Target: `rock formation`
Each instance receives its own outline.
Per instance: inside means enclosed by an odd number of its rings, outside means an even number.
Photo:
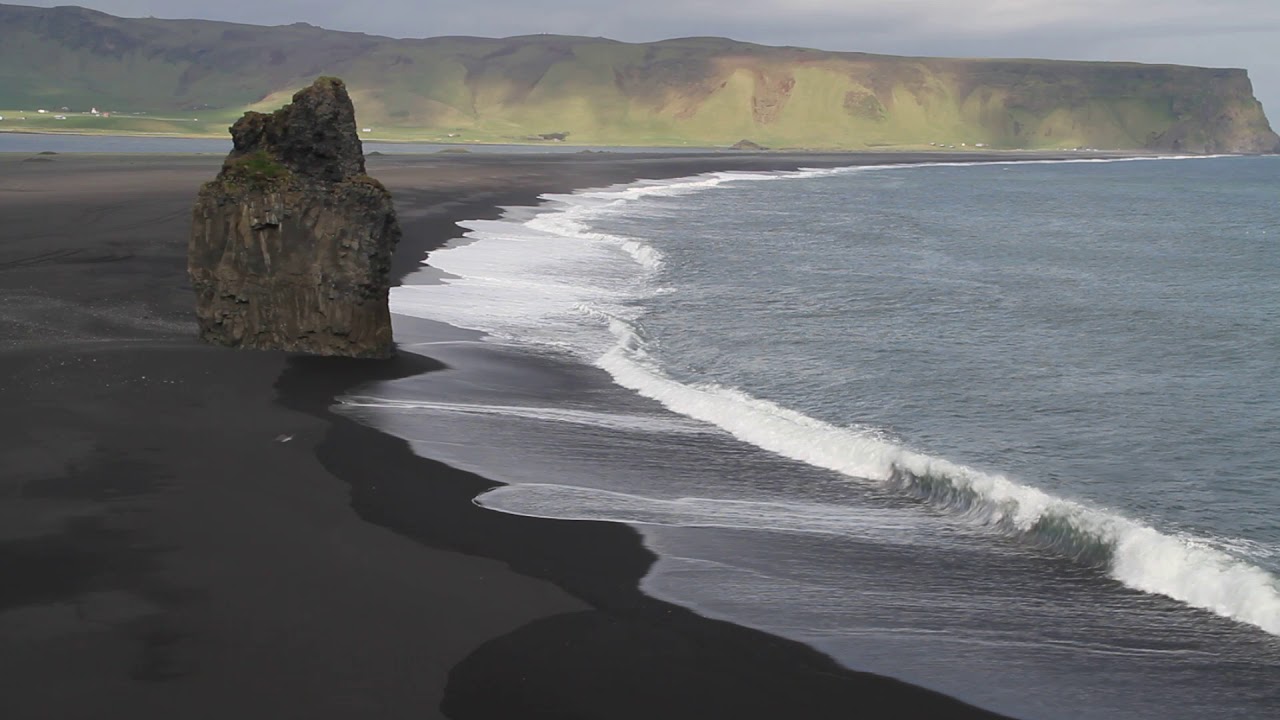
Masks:
[[[231,127],[234,146],[217,177],[201,188],[194,209],[188,256],[189,275],[197,297],[196,312],[202,339],[218,345],[358,357],[388,357],[394,350],[388,300],[390,261],[400,233],[389,192],[367,174],[352,104],[342,80],[322,77],[293,96],[292,103],[270,114],[248,112]]]

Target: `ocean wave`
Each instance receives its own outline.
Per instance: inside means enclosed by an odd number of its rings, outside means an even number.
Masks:
[[[1046,160],[811,168],[779,173],[715,173],[663,182],[651,182],[545,197],[551,209],[523,222],[487,226],[477,239],[555,237],[527,256],[496,258],[477,251],[468,255],[472,262],[452,263],[457,249],[433,252],[432,264],[458,277],[454,284],[478,283],[476,293],[400,301],[400,297],[422,291],[393,289],[393,310],[442,320],[492,332],[515,341],[549,342],[574,349],[610,374],[618,384],[657,401],[679,414],[720,427],[738,438],[768,451],[906,494],[972,524],[1017,537],[1098,567],[1131,588],[1162,595],[1280,635],[1280,582],[1268,572],[1225,550],[1239,542],[1167,534],[1122,513],[1062,498],[996,473],[988,473],[912,450],[870,429],[835,426],[728,386],[679,382],[666,375],[622,299],[654,292],[653,284],[629,284],[592,254],[594,274],[562,275],[586,265],[572,253],[610,248],[625,255],[646,280],[660,276],[664,262],[660,252],[643,241],[594,231],[590,221],[606,214],[626,211],[639,199],[707,191],[731,182],[802,178],[899,168],[985,165],[1126,162],[1143,158]],[[789,528],[814,513],[789,513]],[[559,261],[546,262],[547,250],[562,253]],[[542,270],[554,280],[527,280]],[[555,292],[531,293],[549,282]],[[593,512],[604,517],[597,494]],[[608,326],[607,340],[598,332],[601,325]],[[477,303],[493,310],[476,312]],[[1185,155],[1150,159],[1178,160]],[[571,316],[577,323],[557,323]]]
[[[351,395],[340,398],[340,405],[345,408],[378,408],[384,410],[410,412],[429,412],[438,414],[499,416],[621,430],[686,435],[700,435],[715,432],[704,424],[679,418],[651,415],[605,412],[571,408],[522,405],[507,405],[394,399],[367,395]]]
[[[669,378],[656,366],[624,322],[610,323],[619,343],[597,362],[623,386],[656,400],[674,411],[721,427],[739,439],[788,458],[896,489],[971,522],[1028,539],[1087,563],[1105,567],[1114,578],[1135,589],[1155,593],[1259,627],[1271,634],[1280,635],[1280,583],[1264,570],[1212,547],[1209,542],[1168,535],[1117,513],[1061,498],[997,474],[991,474],[914,451],[859,430],[839,427],[732,388],[711,384],[685,384]]]
[[[686,527],[707,527],[778,531],[794,533],[856,537],[879,543],[891,542],[915,547],[920,545],[919,520],[906,510],[864,509],[854,514],[837,505],[795,502],[732,500],[717,498],[693,497],[658,499],[636,494],[548,483],[525,483],[497,487],[477,497],[475,502],[483,507],[526,516]],[[946,539],[938,538],[937,543],[944,544]]]

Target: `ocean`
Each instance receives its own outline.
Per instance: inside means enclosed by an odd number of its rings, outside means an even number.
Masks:
[[[508,207],[502,219],[475,222],[391,294],[402,347],[443,360],[451,369],[368,387],[342,400],[341,411],[410,441],[418,452],[508,484],[475,500],[497,513],[630,523],[659,558],[641,588],[658,598],[813,645],[848,667],[897,677],[1021,718],[1262,718],[1280,712],[1280,158],[1221,158],[918,165],[707,175],[545,196],[540,207]]]

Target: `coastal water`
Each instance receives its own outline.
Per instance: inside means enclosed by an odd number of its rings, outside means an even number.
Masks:
[[[203,153],[223,155],[232,149],[231,138],[194,138],[155,136],[121,136],[62,134],[45,134],[0,131],[0,152],[29,153],[49,152],[62,153]],[[366,140],[362,143],[366,153],[399,154],[418,154],[459,151],[508,154],[580,152],[593,149],[586,146],[558,143],[516,145],[472,143],[380,142]],[[658,152],[667,153],[706,152],[706,149],[684,147],[672,148],[642,147],[630,148],[610,147],[610,152]]]
[[[501,221],[478,221],[392,297],[395,313],[475,329],[416,348],[458,369],[376,386],[344,400],[345,411],[410,440],[421,452],[510,484],[476,500],[500,513],[631,522],[660,558],[642,587],[657,597],[813,644],[847,665],[916,682],[1024,718],[1258,718],[1280,714],[1280,214],[1280,160],[1274,157],[860,168],[757,174],[727,173],[550,196],[540,208],[511,208]]]

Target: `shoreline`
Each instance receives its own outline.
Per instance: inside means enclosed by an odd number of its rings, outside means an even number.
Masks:
[[[367,384],[430,372],[443,367],[405,351],[374,375],[341,362],[333,375],[326,359],[294,357],[276,384],[280,403],[325,419],[331,430],[315,449],[323,465],[352,488],[352,507],[364,519],[433,546],[502,561],[518,573],[547,580],[587,603],[592,609],[542,620],[487,643],[453,670],[442,708],[451,717],[528,717],[530,707],[565,704],[561,677],[580,678],[572,702],[589,717],[591,708],[614,705],[609,717],[776,717],[780,715],[833,716],[870,699],[895,711],[939,717],[1000,717],[941,694],[888,677],[846,669],[821,652],[800,643],[725,621],[711,619],[642,593],[640,583],[657,557],[643,545],[639,532],[622,523],[551,520],[511,515],[483,509],[472,499],[502,484],[415,454],[407,442],[332,411],[337,398]],[[665,179],[725,170],[797,170],[801,164],[761,165],[759,156],[745,168],[724,167],[721,159],[691,159],[655,172],[610,172],[592,182],[548,183],[462,201],[431,222],[429,232],[407,232],[392,267],[398,285],[419,266],[416,261],[463,233],[457,222],[501,217],[505,206],[539,206],[543,195],[648,179]],[[665,697],[621,696],[640,677],[642,685],[668,689]],[[662,667],[619,657],[615,643],[630,643],[624,654],[663,657]],[[703,674],[717,665],[728,675],[720,689]],[[425,486],[422,477],[447,477],[447,486]],[[612,668],[589,684],[583,678],[601,674],[601,668]],[[551,652],[549,648],[572,645],[573,651]]]
[[[546,153],[662,154],[667,153],[698,156],[721,154],[728,157],[747,156],[767,158],[792,155],[830,156],[899,155],[935,154],[953,158],[964,158],[965,163],[977,156],[1021,157],[1047,155],[1075,158],[1108,157],[1166,157],[1170,154],[1141,148],[1086,149],[1034,148],[998,148],[984,147],[948,148],[923,145],[895,145],[855,148],[816,148],[788,147],[747,150],[736,149],[729,145],[692,145],[640,144],[636,145],[503,141],[452,142],[439,140],[390,138],[384,139],[361,137],[361,143],[379,145],[432,145],[445,146],[447,150],[435,152],[456,152],[471,147],[482,148],[498,148],[545,149]],[[71,137],[101,139],[219,140],[231,141],[222,134],[150,133],[105,133],[0,128],[0,137],[6,134],[28,136]],[[1223,155],[1208,153],[1192,153],[1186,157],[1215,157]],[[1225,153],[1230,156],[1251,156],[1247,153]],[[65,154],[96,154],[77,150]],[[111,154],[141,154],[137,150]],[[17,153],[22,151],[0,151]]]
[[[49,163],[0,165],[0,199],[15,234],[0,246],[0,325],[8,339],[0,353],[0,418],[19,431],[4,438],[0,459],[10,471],[0,486],[0,517],[10,519],[0,540],[0,560],[15,580],[0,590],[1,673],[14,682],[13,717],[94,717],[104,702],[138,717],[312,716],[587,717],[845,716],[854,708],[885,707],[888,715],[989,718],[997,716],[898,680],[847,670],[805,645],[693,613],[642,594],[638,584],[655,558],[628,525],[528,518],[487,511],[470,501],[494,482],[415,455],[405,442],[332,412],[335,397],[369,382],[433,371],[441,364],[406,351],[389,361],[357,361],[211,348],[194,341],[185,276],[185,231],[195,187],[215,173],[220,157],[62,156]],[[457,221],[499,216],[503,205],[533,205],[543,193],[725,170],[783,170],[815,165],[815,157],[607,155],[385,156],[370,160],[370,173],[391,187],[406,234],[392,264],[397,280],[418,268],[422,255],[458,234]],[[816,163],[855,165],[843,154]]]

